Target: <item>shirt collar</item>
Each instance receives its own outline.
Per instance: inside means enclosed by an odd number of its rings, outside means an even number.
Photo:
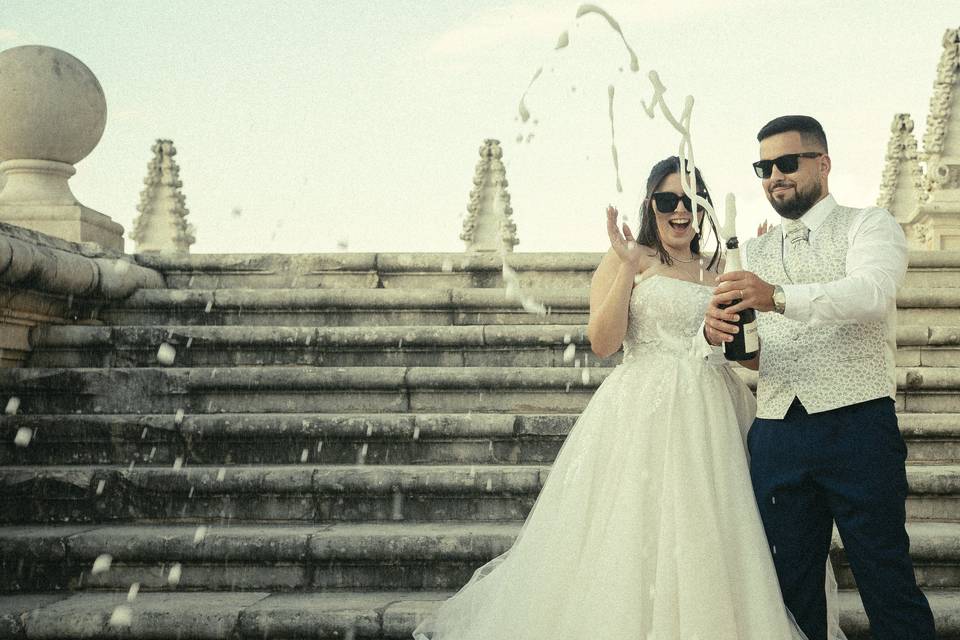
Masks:
[[[799,220],[812,232],[818,229],[825,221],[829,214],[838,204],[832,194],[828,194],[807,211]],[[783,238],[786,234],[786,229],[783,223],[787,219],[782,219],[781,227]]]

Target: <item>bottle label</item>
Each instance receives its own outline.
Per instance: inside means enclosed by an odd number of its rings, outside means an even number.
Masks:
[[[745,323],[742,328],[744,339],[744,349],[746,353],[751,353],[759,350],[759,339],[757,322],[755,319],[753,322]]]

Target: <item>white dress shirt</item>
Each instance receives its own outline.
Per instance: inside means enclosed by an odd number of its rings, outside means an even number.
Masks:
[[[816,325],[884,321],[887,329],[888,361],[892,364],[896,348],[896,294],[905,277],[907,266],[907,243],[901,227],[887,210],[877,207],[868,207],[860,210],[848,232],[848,251],[846,257],[846,277],[835,281],[801,284],[781,284],[786,299],[784,314],[787,318]],[[799,218],[809,230],[808,241],[812,247],[817,247],[818,231],[838,202],[829,194]],[[705,359],[718,360],[723,347],[711,347],[704,338],[702,325],[700,335],[695,339],[691,352]],[[790,247],[785,238],[785,225],[781,224],[779,229],[770,232],[781,234],[784,258]],[[751,237],[741,248],[743,270],[750,271],[745,244],[756,240]]]
[[[848,250],[846,258],[846,277],[832,282],[800,284],[782,284],[786,301],[784,317],[815,325],[880,321],[894,317],[892,325],[895,329],[896,293],[904,279],[907,267],[907,243],[901,227],[887,210],[876,207],[862,208],[848,232]],[[808,242],[815,248],[818,240],[818,230],[837,203],[832,195],[827,195],[803,215],[800,219],[809,230]],[[790,250],[789,241],[782,244],[785,257]],[[745,271],[750,269],[744,250],[743,257]],[[784,225],[778,231],[783,239],[785,234]]]

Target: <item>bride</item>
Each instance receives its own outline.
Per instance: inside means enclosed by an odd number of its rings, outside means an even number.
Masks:
[[[718,351],[704,355],[700,324],[711,293],[719,255],[703,256],[699,245],[705,214],[692,215],[690,201],[681,188],[678,158],[672,157],[655,164],[649,177],[636,242],[626,224],[619,230],[615,208],[607,208],[607,228],[611,246],[592,278],[588,332],[594,353],[605,358],[624,345],[623,361],[599,387],[559,451],[543,489],[511,549],[476,571],[469,582],[413,630],[417,640],[795,640],[804,638],[784,605],[752,490],[744,441],[755,410],[755,399]],[[840,638],[831,570],[826,587],[832,603],[829,638]],[[711,203],[701,176],[696,170],[697,191]]]

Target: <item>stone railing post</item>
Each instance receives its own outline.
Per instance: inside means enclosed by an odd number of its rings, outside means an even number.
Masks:
[[[123,251],[123,227],[106,216],[79,203],[67,183],[76,170],[73,165],[88,155],[100,140],[106,124],[106,103],[102,88],[93,73],[79,60],[67,53],[51,47],[28,45],[0,51],[0,160],[0,171],[4,182],[0,197],[0,221],[76,242],[94,242],[106,249]]]

